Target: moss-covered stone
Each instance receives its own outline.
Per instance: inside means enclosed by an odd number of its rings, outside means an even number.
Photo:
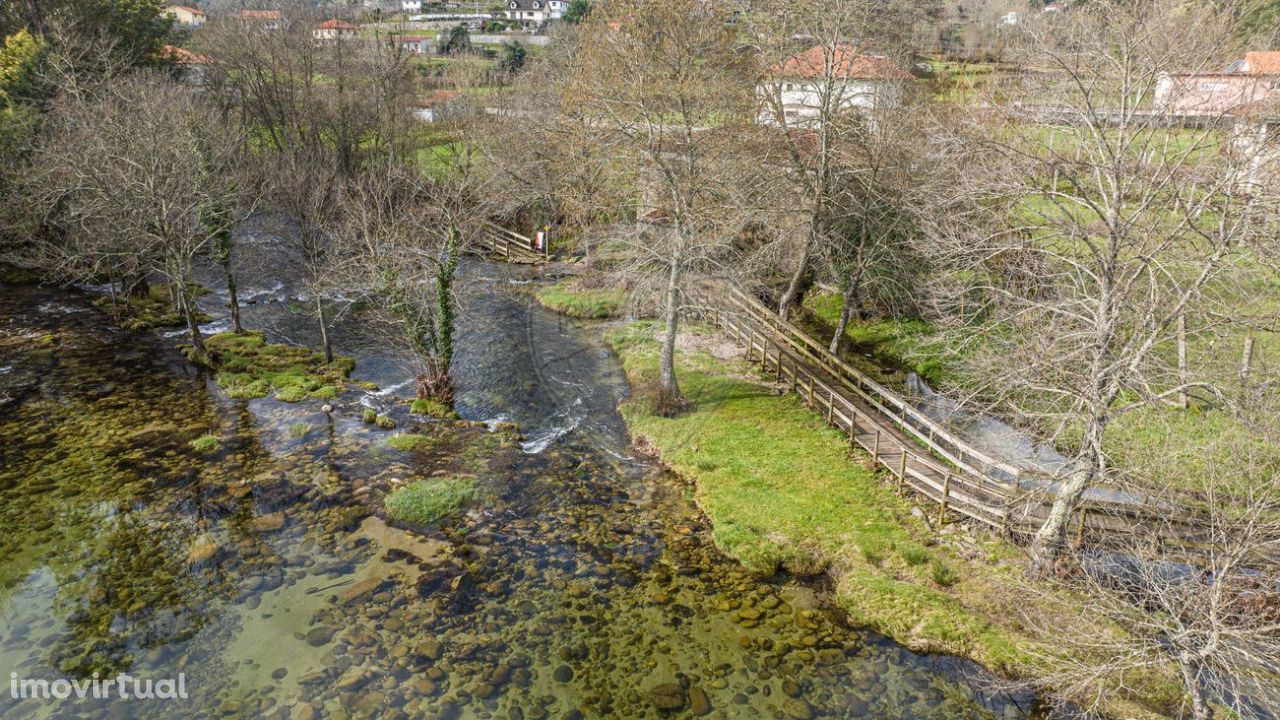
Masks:
[[[433,400],[419,398],[412,401],[410,407],[412,413],[422,415],[439,418],[454,419],[458,417],[456,412],[451,408],[443,403]]]
[[[124,329],[131,330],[144,330],[165,327],[177,327],[185,325],[185,318],[174,308],[169,284],[151,286],[146,296],[124,297],[102,297],[95,300],[94,304],[117,318]],[[212,318],[205,313],[196,312],[195,316],[198,323],[208,323]],[[208,292],[207,289],[197,287],[193,293],[197,296]]]
[[[220,446],[220,440],[218,436],[210,433],[202,436],[194,440],[190,441],[189,445],[198,452],[206,453],[216,451]]]
[[[603,319],[619,315],[626,299],[622,291],[615,289],[600,289],[582,288],[574,281],[567,281],[541,288],[535,292],[535,296],[541,304],[563,315],[583,319]]]
[[[394,419],[385,415],[377,415],[374,423],[378,428],[385,429],[394,429],[397,425]]]
[[[378,415],[376,411],[371,408],[364,408],[362,415],[362,421],[368,424],[372,424],[376,423]]]
[[[407,485],[396,490],[386,498],[385,505],[387,514],[392,520],[415,525],[425,525],[435,522],[456,512],[462,505],[474,495],[474,484],[472,480],[464,478],[432,478]]]

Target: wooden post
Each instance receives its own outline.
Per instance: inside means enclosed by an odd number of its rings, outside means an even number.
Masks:
[[[878,460],[881,436],[881,432],[878,427],[875,432],[872,455],[874,460]]]
[[[907,450],[905,446],[900,446],[901,454],[897,474],[897,491],[901,494],[905,480],[905,476],[907,461]]]
[[[807,388],[808,404],[811,409],[814,405],[814,385],[815,381],[814,377],[811,373],[808,378]]]
[[[779,348],[776,371],[776,383],[781,384],[783,377],[783,354]]]
[[[762,340],[761,363],[761,373],[767,372],[767,368],[768,358],[767,349]],[[778,352],[780,353],[780,349]]]
[[[939,525],[944,524],[948,503],[951,478],[951,473],[946,473],[944,480],[942,497],[940,502],[939,521]]]
[[[851,449],[856,448],[857,424],[857,414],[856,409],[850,409],[850,416],[849,439]]]
[[[828,425],[833,425],[834,407],[834,398],[835,400],[834,390],[829,391],[828,401],[827,418],[826,420]]]

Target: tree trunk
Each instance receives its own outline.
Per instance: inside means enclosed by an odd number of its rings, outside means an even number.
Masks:
[[[846,329],[854,308],[857,302],[860,283],[860,276],[850,279],[849,286],[843,296],[841,313],[829,345],[829,351],[834,354],[839,354],[844,344],[844,338]]]
[[[1239,374],[1242,387],[1247,386],[1251,368],[1254,345],[1254,338],[1251,333],[1244,338],[1244,346],[1242,352]]]
[[[1213,709],[1207,701],[1200,675],[1199,663],[1196,659],[1183,655],[1178,659],[1184,687],[1190,698],[1192,706],[1192,717],[1196,720],[1211,720],[1214,715]]]
[[[800,261],[791,277],[787,288],[780,299],[778,309],[779,317],[784,321],[789,321],[793,310],[799,307],[805,294],[811,286],[813,281],[811,270],[811,252],[812,240],[810,239],[804,246]]]
[[[229,262],[223,265],[228,293],[229,297],[228,302],[228,306],[232,327],[232,331],[236,334],[242,334],[243,330],[241,322],[236,281]]]
[[[1189,374],[1187,358],[1187,330],[1185,314],[1179,314],[1176,325],[1177,339],[1177,358],[1178,366],[1177,370],[1178,382],[1184,388],[1178,395],[1178,406],[1187,410],[1190,406],[1190,397],[1185,387],[1189,381]]]
[[[333,358],[333,353],[327,327],[322,297],[317,293],[316,300],[316,316],[319,326],[321,337],[323,354],[326,363],[332,362]]]
[[[195,359],[203,362],[207,357],[207,351],[189,293],[184,282],[172,284],[179,287],[177,292],[180,309],[187,325]]]
[[[675,371],[674,355],[678,329],[679,301],[679,286],[681,274],[681,257],[679,253],[671,262],[669,277],[665,295],[664,321],[665,326],[660,358],[658,410],[662,414],[672,413],[678,410],[682,400]]]
[[[1091,486],[1097,477],[1102,459],[1102,438],[1106,423],[1105,418],[1092,418],[1086,428],[1083,441],[1085,450],[1081,459],[1085,466],[1072,473],[1060,487],[1052,505],[1047,520],[1035,534],[1031,547],[1031,562],[1028,574],[1033,577],[1047,577],[1054,571],[1064,541],[1067,523],[1076,510],[1084,494]]]

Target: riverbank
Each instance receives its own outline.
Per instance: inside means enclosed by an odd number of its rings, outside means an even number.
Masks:
[[[779,570],[805,575],[827,574],[834,582],[833,600],[854,623],[866,626],[914,650],[969,657],[1004,677],[1034,680],[1041,674],[1042,658],[1059,651],[1052,637],[1039,636],[1031,627],[1057,627],[1056,618],[1076,623],[1085,610],[1074,598],[1035,599],[1027,591],[1023,577],[1025,561],[1020,549],[990,534],[957,524],[935,529],[910,497],[898,497],[860,453],[850,454],[846,440],[791,395],[761,379],[730,347],[708,332],[694,331],[681,337],[678,364],[683,393],[692,401],[692,410],[670,419],[650,413],[646,393],[657,374],[657,349],[647,323],[635,323],[609,332],[610,343],[620,356],[635,393],[620,409],[635,439],[694,485],[694,499],[711,521],[715,543],[753,572],[768,576]],[[1143,689],[1108,699],[1109,713],[1117,717],[1163,717],[1177,707],[1179,696],[1172,678],[1155,677],[1130,685]]]

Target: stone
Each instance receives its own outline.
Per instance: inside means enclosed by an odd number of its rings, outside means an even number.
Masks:
[[[363,669],[359,667],[353,667],[346,671],[338,680],[334,685],[338,690],[344,692],[351,692],[363,686],[369,679],[365,674]]]
[[[797,698],[801,693],[801,688],[797,683],[789,679],[783,681],[781,689],[784,694],[792,698]]]
[[[221,552],[220,546],[211,540],[206,538],[202,538],[191,545],[187,553],[186,562],[191,565],[197,565],[202,564],[211,560]]]
[[[782,708],[786,717],[790,720],[811,720],[813,716],[813,711],[810,705],[806,701],[796,698],[791,698],[784,702]]]
[[[282,528],[285,521],[284,514],[281,512],[256,517],[252,524],[254,529],[259,532],[273,532]]]
[[[345,604],[349,604],[365,595],[370,593],[377,589],[382,583],[382,578],[367,578],[351,586],[338,595],[339,603]]]
[[[320,626],[309,631],[305,637],[307,643],[313,647],[320,647],[330,642],[336,632],[336,628]]]
[[[678,683],[664,683],[656,686],[650,691],[650,699],[654,706],[661,712],[674,712],[683,708],[686,702],[686,696],[683,688]]]
[[[688,693],[689,705],[691,714],[695,716],[702,716],[711,712],[712,708],[711,704],[706,692],[701,687],[692,687]]]
[[[561,665],[554,670],[553,677],[557,682],[565,683],[571,681],[574,674],[572,668],[566,665]]]
[[[293,720],[317,720],[318,714],[314,707],[309,704],[302,704],[294,707],[291,716]]]

